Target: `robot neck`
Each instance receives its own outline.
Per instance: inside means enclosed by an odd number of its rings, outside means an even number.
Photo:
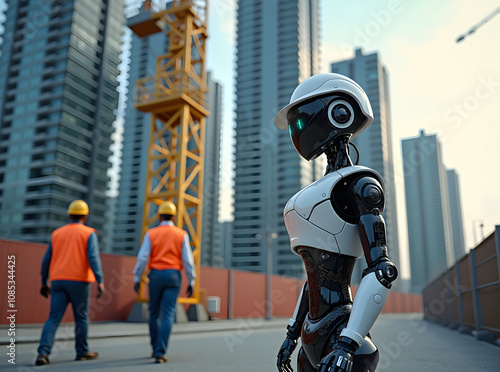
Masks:
[[[327,159],[328,163],[325,175],[335,171],[342,168],[352,166],[353,164],[349,156],[349,142],[350,136],[346,135],[339,138],[335,140],[332,144],[325,152]]]

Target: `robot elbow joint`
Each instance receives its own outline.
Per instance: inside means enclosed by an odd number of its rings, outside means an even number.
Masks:
[[[396,266],[392,262],[388,261],[383,261],[378,264],[375,273],[377,278],[379,282],[387,288],[391,288],[393,282],[398,276],[398,271]]]

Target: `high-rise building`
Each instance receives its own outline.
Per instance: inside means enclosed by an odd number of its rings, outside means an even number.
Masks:
[[[141,245],[144,201],[146,186],[146,178],[148,150],[151,121],[151,115],[137,110],[134,106],[134,84],[138,79],[156,75],[156,58],[168,52],[168,37],[166,33],[161,32],[147,37],[141,38],[134,34],[131,35],[129,82],[129,87],[127,95],[127,107],[125,113],[121,170],[115,209],[116,213],[113,234],[113,253],[135,255]],[[219,225],[218,221],[219,195],[220,134],[221,124],[221,105],[222,87],[212,79],[211,73],[207,73],[208,89],[208,107],[210,114],[206,121],[204,171],[201,264],[206,265],[216,265],[219,248]],[[151,17],[151,13],[141,8],[138,14],[128,19],[128,24],[134,24]],[[165,133],[167,143],[169,134]]]
[[[448,192],[451,221],[451,227],[453,239],[453,246],[455,261],[467,254],[465,245],[464,236],[462,216],[461,198],[459,180],[459,176],[455,169],[449,169],[447,172]]]
[[[117,79],[120,60],[122,28],[124,23],[123,0],[67,1],[18,0],[8,2],[0,61],[0,236],[47,243],[52,230],[67,222],[67,207],[73,199],[82,199],[88,202],[90,209],[88,224],[96,228],[102,242],[105,219],[111,137],[118,100]]]
[[[209,71],[207,75],[208,93],[208,102],[210,114],[207,118],[206,122],[204,154],[203,200],[202,222],[201,259],[201,265],[216,267],[222,266],[224,262],[220,248],[219,200],[220,176],[221,133],[222,117],[222,86],[212,79],[212,75]]]
[[[283,220],[283,209],[288,200],[298,191],[325,173],[325,168],[318,165],[318,161],[308,162],[300,157],[291,144],[289,133],[275,128],[273,122],[275,114],[288,103],[292,92],[300,82],[319,72],[318,60],[319,50],[319,0],[295,0],[257,1],[242,0],[238,2],[237,21],[236,111],[234,206],[234,215],[231,266],[238,269],[266,272],[268,245],[273,244],[273,273],[288,275],[303,275],[303,265],[301,259],[291,253],[289,239]],[[272,236],[278,236],[273,241]]]
[[[392,127],[390,105],[389,85],[387,69],[382,63],[378,53],[364,55],[361,49],[356,49],[354,58],[337,62],[331,64],[331,72],[338,73],[349,77],[358,83],[365,91],[368,96],[373,109],[374,121],[366,130],[352,141],[358,148],[360,152],[359,164],[373,169],[380,173],[384,180],[386,203],[383,215],[386,225],[387,242],[390,259],[396,266],[400,268],[400,258],[394,171],[394,162],[392,142]],[[362,259],[357,261],[353,276],[353,283],[359,282],[363,270],[366,266],[366,261]],[[398,286],[398,281],[394,284]]]
[[[444,269],[453,263],[453,242],[452,238],[446,169],[443,163],[441,143],[436,135],[427,135],[421,130],[420,136],[402,140],[402,146],[408,230],[412,291],[419,292]]]

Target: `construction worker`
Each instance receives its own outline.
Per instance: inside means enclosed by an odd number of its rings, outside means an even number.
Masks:
[[[54,343],[55,333],[70,301],[73,309],[75,324],[75,338],[76,360],[86,360],[98,358],[98,353],[90,352],[87,344],[88,322],[88,310],[90,294],[90,283],[98,281],[98,290],[97,299],[101,296],[105,289],[103,282],[103,273],[99,253],[98,242],[95,230],[84,225],[89,212],[88,204],[81,200],[75,200],[69,206],[67,212],[69,216],[69,223],[55,230],[52,234],[50,242],[42,262],[42,282],[41,295],[47,298],[51,295],[50,312],[49,318],[45,324],[42,333],[36,361],[36,365],[44,365],[49,364],[49,355]],[[47,285],[50,279],[51,286]]]
[[[175,226],[172,221],[177,212],[176,206],[168,201],[161,204],[158,209],[160,225],[151,229],[145,234],[142,245],[139,251],[137,263],[133,271],[135,284],[134,291],[139,292],[141,276],[149,260],[149,308],[150,312],[149,321],[150,337],[155,363],[164,363],[168,360],[165,357],[175,313],[175,307],[181,284],[181,271],[184,266],[188,281],[187,294],[189,298],[192,294],[196,273],[188,235],[185,231]],[[158,320],[161,309],[162,315],[160,328]]]

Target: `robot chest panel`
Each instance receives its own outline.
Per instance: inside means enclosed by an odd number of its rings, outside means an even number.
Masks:
[[[342,181],[343,175],[338,172],[333,172],[305,188],[292,197],[285,208],[285,222],[291,241],[291,248],[296,254],[299,247],[304,246],[316,248],[336,253],[357,257],[361,257],[363,252],[359,235],[359,229],[357,225],[348,222],[336,212],[331,200],[332,191],[338,183]]]

